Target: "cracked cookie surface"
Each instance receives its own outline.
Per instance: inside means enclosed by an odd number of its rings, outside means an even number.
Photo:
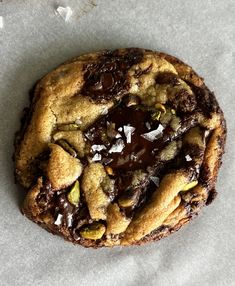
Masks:
[[[15,170],[17,181],[28,190],[22,209],[23,213],[30,219],[49,231],[62,236],[67,240],[88,247],[96,247],[122,245],[138,245],[164,237],[177,230],[195,216],[203,206],[209,204],[216,195],[215,184],[224,148],[226,133],[226,127],[223,114],[213,94],[206,86],[203,80],[187,65],[176,58],[166,54],[142,49],[132,48],[86,54],[67,62],[48,74],[37,83],[32,92],[30,108],[26,110],[22,123],[22,127],[15,140]]]

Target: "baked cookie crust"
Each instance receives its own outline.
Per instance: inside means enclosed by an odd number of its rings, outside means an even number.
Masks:
[[[15,143],[15,172],[17,181],[28,191],[22,208],[23,213],[30,219],[52,233],[57,234],[74,243],[87,247],[111,247],[117,245],[139,245],[162,238],[177,230],[192,219],[202,207],[212,202],[216,195],[215,186],[226,139],[226,125],[223,113],[218,104],[213,93],[206,87],[204,80],[195,73],[192,68],[176,58],[167,54],[143,49],[131,48],[111,51],[103,51],[82,55],[63,64],[38,81],[30,94],[30,107],[25,109],[21,130],[17,133]]]

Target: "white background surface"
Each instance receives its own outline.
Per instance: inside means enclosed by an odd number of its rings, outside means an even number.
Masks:
[[[235,181],[235,165],[234,161],[235,139],[235,93],[235,0],[192,0],[148,0],[144,1],[124,0],[98,0],[96,7],[92,8],[87,5],[88,1],[4,0],[0,4],[0,16],[4,16],[4,27],[0,31],[0,196],[0,285],[113,285],[167,285],[182,286],[211,285],[216,286],[235,285],[235,225],[234,221]],[[28,102],[28,91],[35,81],[65,60],[82,53],[107,48],[131,47],[135,46],[164,51],[182,59],[194,67],[197,72],[204,77],[209,87],[214,90],[227,119],[228,133],[226,152],[217,185],[218,197],[212,205],[204,209],[194,221],[177,233],[159,242],[140,247],[90,250],[64,242],[61,238],[51,235],[22,216],[19,210],[22,197],[20,188],[14,184],[12,160],[14,132],[19,128],[19,119],[23,108]],[[73,15],[68,23],[54,13],[54,6],[66,4],[72,8]]]

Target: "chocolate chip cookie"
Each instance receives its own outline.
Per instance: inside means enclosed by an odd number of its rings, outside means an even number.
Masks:
[[[177,230],[193,218],[202,207],[210,203],[216,197],[215,184],[225,144],[226,128],[224,117],[214,95],[205,85],[203,79],[194,72],[191,67],[174,57],[163,53],[142,49],[132,48],[86,54],[67,62],[48,74],[37,83],[31,93],[30,104],[22,120],[22,127],[15,139],[15,172],[17,180],[28,191],[21,210],[28,218],[52,233],[57,234],[74,243],[89,247],[96,247],[122,245],[140,245],[153,240],[158,240]]]

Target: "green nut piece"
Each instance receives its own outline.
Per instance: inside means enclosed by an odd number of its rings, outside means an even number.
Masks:
[[[196,180],[194,181],[193,181],[189,183],[183,187],[182,191],[188,191],[188,190],[193,188],[194,187],[198,184],[198,181]]]
[[[152,119],[155,120],[159,120],[161,116],[161,115],[166,113],[166,109],[164,105],[160,103],[156,103],[155,106],[156,111],[152,114]]]
[[[159,120],[161,116],[161,111],[158,110],[152,114],[151,117],[153,120]]]
[[[66,140],[62,139],[61,139],[56,142],[56,143],[60,145],[64,150],[68,152],[71,156],[76,157],[77,157],[77,152],[68,144]]]
[[[78,206],[80,199],[80,189],[79,182],[77,181],[75,181],[74,185],[72,187],[67,196],[69,202],[74,205],[77,206]]]
[[[57,126],[57,129],[61,131],[72,131],[77,130],[79,129],[79,125],[74,123],[69,123],[71,124],[61,124]]]
[[[105,226],[103,224],[96,222],[93,223],[85,227],[80,231],[80,235],[84,238],[87,239],[96,240],[101,238],[104,234],[106,230]]]

